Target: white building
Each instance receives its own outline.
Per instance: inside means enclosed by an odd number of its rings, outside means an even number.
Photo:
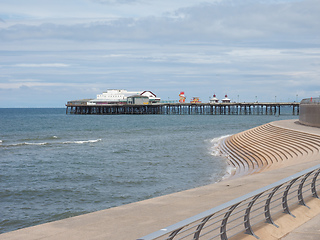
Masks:
[[[231,100],[226,96],[228,95],[225,95],[225,98],[221,100],[223,104],[224,103],[230,103]]]
[[[127,98],[131,96],[138,95],[145,96],[149,98],[149,102],[153,103],[158,102],[160,102],[160,98],[157,98],[155,94],[150,91],[131,91],[115,89],[111,89],[104,92],[102,94],[98,94],[96,99],[93,99],[87,102],[87,105],[95,105],[100,104],[98,105],[105,104],[126,104],[127,102]]]
[[[156,96],[153,92],[149,91],[144,91],[139,95],[144,96],[150,97],[149,98],[149,102],[153,103],[157,103],[160,102],[161,99]]]
[[[219,100],[214,93],[213,98],[210,99],[210,103],[218,103],[219,101]]]

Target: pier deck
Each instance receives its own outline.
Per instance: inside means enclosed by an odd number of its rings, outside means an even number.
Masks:
[[[160,114],[193,115],[263,115],[274,115],[282,113],[281,108],[290,106],[292,115],[299,115],[299,103],[256,103],[258,102],[250,103],[167,103],[145,104],[115,104],[93,105],[87,105],[86,102],[76,101],[66,103],[66,113],[75,114],[91,114],[106,115],[129,114]]]

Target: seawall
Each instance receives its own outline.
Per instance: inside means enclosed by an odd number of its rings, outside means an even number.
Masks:
[[[222,146],[222,152],[227,155],[231,164],[238,167],[237,174],[227,180],[217,183],[147,200],[83,215],[2,234],[0,235],[0,239],[79,239],[115,239],[119,240],[136,239],[143,236],[212,208],[257,189],[268,185],[314,165],[319,164],[320,140],[320,128],[314,128],[297,124],[295,119],[270,123],[226,138]],[[320,213],[319,199],[312,199],[308,204],[311,208],[302,207],[295,210],[296,219],[289,215],[274,220],[281,227],[268,226],[260,231],[258,235],[262,239],[279,239],[311,218]],[[241,236],[245,238],[256,239],[251,236]]]
[[[230,164],[236,169],[234,175],[237,176],[261,172],[285,167],[291,165],[320,159],[319,151],[320,147],[320,128],[307,127],[302,125],[296,120],[287,121],[278,121],[265,124],[231,136],[225,139],[221,145],[221,150],[222,154],[226,155]]]
[[[320,127],[320,98],[313,98],[308,99],[305,99],[301,101],[300,106],[300,111],[299,122],[302,124],[316,127]]]

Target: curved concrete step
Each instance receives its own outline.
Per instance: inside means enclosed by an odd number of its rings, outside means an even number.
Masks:
[[[258,172],[265,171],[272,167],[283,165],[289,163],[300,163],[304,161],[307,161],[320,153],[320,135],[313,134],[306,132],[299,131],[295,129],[278,126],[272,123],[268,123],[228,137],[221,142],[220,150],[223,155],[227,156],[229,160],[229,164],[236,168],[235,175],[241,174],[240,175]]]

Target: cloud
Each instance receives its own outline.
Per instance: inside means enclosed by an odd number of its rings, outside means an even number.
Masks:
[[[139,0],[90,0],[93,2],[103,4],[112,4],[110,5],[117,4],[131,4],[136,3],[141,1]]]
[[[41,39],[67,39],[75,41],[149,41],[167,42],[194,41],[210,42],[257,41],[265,41],[265,43],[269,43],[285,41],[298,41],[318,43],[320,36],[320,14],[320,5],[313,0],[307,0],[302,2],[278,3],[272,3],[257,1],[245,1],[239,4],[239,1],[223,1],[220,3],[209,4],[209,3],[180,9],[160,17],[125,18],[109,20],[92,21],[72,25],[48,23],[44,23],[37,26],[24,24],[19,24],[0,30],[1,40]]]
[[[5,24],[0,23],[0,48],[1,52],[0,65],[0,98],[6,99],[23,92],[29,92],[28,97],[21,97],[21,101],[38,96],[43,105],[48,99],[42,96],[53,94],[50,101],[63,102],[67,100],[91,97],[109,88],[134,90],[147,89],[153,91],[162,98],[177,99],[179,91],[184,90],[190,96],[200,96],[205,102],[212,93],[223,95],[227,93],[231,98],[240,95],[242,100],[251,101],[257,94],[259,101],[264,97],[266,101],[281,95],[294,98],[297,93],[311,95],[319,88],[320,78],[320,24],[320,5],[315,0],[248,0],[238,1],[226,0],[220,1],[210,0],[205,3],[195,0],[178,0],[174,1],[160,0],[149,2],[142,0],[130,1],[82,0],[78,1],[70,0],[60,16],[57,10],[61,6],[54,1],[49,4],[53,11],[48,13],[48,5],[41,16],[35,15],[38,9],[24,11],[30,17],[14,18],[2,18],[6,20]],[[18,0],[10,0],[10,4],[17,3]],[[70,15],[70,10],[75,7],[74,14]],[[61,95],[59,101],[53,96]],[[81,9],[86,3],[89,7]],[[15,8],[24,8],[16,4]],[[113,14],[118,17],[109,18]],[[36,0],[30,0],[34,5]],[[30,88],[23,90],[23,86]],[[41,9],[46,7],[43,3]]]
[[[23,63],[21,64],[16,64],[13,66],[17,67],[34,68],[44,68],[42,67],[57,68],[66,67],[70,66],[68,64],[58,63],[49,63],[35,64],[31,64]]]
[[[55,83],[51,82],[52,83],[45,82],[39,81],[41,80],[27,79],[24,79],[20,80],[13,80],[9,82],[4,83],[0,83],[0,89],[23,89],[35,87],[44,87],[61,86],[67,86],[68,84],[59,83]]]

